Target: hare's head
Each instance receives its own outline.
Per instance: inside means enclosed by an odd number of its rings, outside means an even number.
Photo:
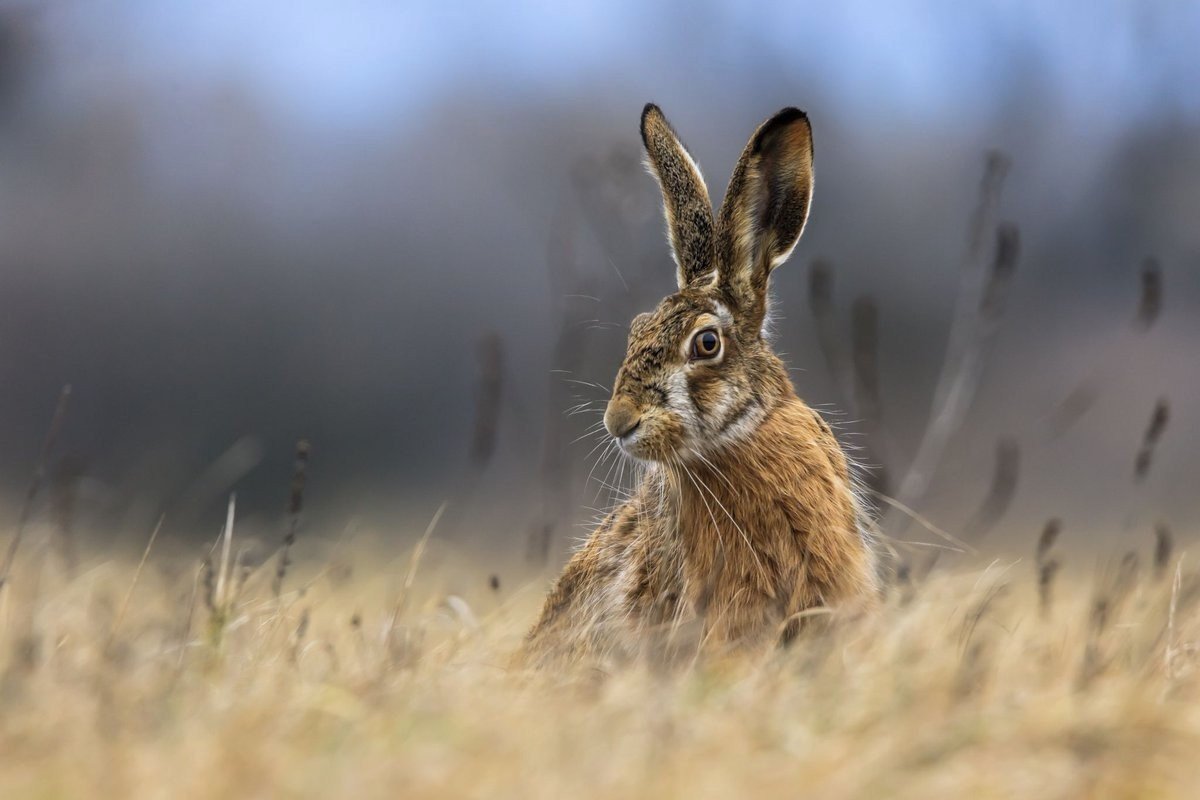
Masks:
[[[627,453],[647,460],[664,461],[719,449],[746,435],[791,390],[785,369],[764,338],[770,272],[788,257],[800,236],[807,218],[813,182],[811,129],[805,113],[795,108],[785,108],[758,128],[740,157],[716,217],[700,170],[657,107],[651,104],[642,112],[641,129],[650,168],[661,186],[671,247],[677,267],[678,291],[664,299],[655,310],[633,319],[626,357],[618,373],[604,419],[606,427]]]

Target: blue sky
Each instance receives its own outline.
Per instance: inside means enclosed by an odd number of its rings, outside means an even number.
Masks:
[[[1134,114],[1179,114],[1194,119],[1200,116],[1200,62],[1194,42],[1200,41],[1200,5],[1185,3],[987,1],[970,3],[941,2],[743,3],[732,1],[677,4],[610,3],[392,2],[311,3],[266,0],[259,2],[112,2],[60,8],[45,13],[69,33],[63,42],[97,63],[121,63],[158,81],[237,81],[301,122],[338,125],[370,124],[395,109],[418,107],[465,83],[521,92],[563,92],[582,83],[670,81],[693,85],[720,81],[764,61],[818,72],[851,103],[902,106],[930,113],[964,113],[987,104],[987,93],[1016,60],[1036,59],[1046,85],[1065,104],[1091,109],[1099,120]]]

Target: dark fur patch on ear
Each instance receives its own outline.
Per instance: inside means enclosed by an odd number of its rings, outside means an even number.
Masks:
[[[664,199],[664,206],[672,250],[677,266],[677,277],[680,288],[705,279],[714,270],[714,228],[711,204],[705,184],[697,166],[658,107],[651,102],[645,106],[641,118],[641,133],[651,169],[659,183]]]
[[[766,182],[760,221],[761,229],[772,233],[767,251],[760,255],[769,259],[768,267],[773,267],[775,260],[787,254],[800,236],[808,215],[812,177],[812,140],[811,127],[806,113],[792,106],[778,113],[760,128],[754,143],[754,150],[761,160],[760,168]]]
[[[754,144],[755,152],[759,152],[765,140],[770,136],[777,132],[780,128],[801,120],[809,125],[807,113],[795,107],[786,107],[772,117],[761,126],[756,135]]]
[[[717,250],[721,281],[739,309],[739,324],[751,329],[759,329],[765,316],[768,278],[771,270],[786,258],[800,237],[808,216],[813,180],[811,127],[805,112],[792,106],[780,111],[761,125],[749,140],[731,178],[717,221]]]

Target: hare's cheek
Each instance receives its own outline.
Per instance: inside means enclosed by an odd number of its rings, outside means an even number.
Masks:
[[[701,415],[689,384],[689,375],[682,369],[673,373],[668,380],[666,387],[666,407],[679,421],[684,431],[693,433],[699,431],[701,426]]]
[[[732,388],[716,371],[709,369],[696,369],[688,377],[688,393],[705,430],[710,430],[719,425],[727,416],[732,405]]]

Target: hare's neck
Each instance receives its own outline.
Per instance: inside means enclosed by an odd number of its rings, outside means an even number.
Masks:
[[[707,560],[707,551],[737,542],[761,552],[773,550],[775,537],[792,537],[791,531],[779,523],[779,507],[798,504],[826,509],[829,516],[853,516],[844,459],[831,434],[814,411],[793,396],[780,403],[744,441],[718,452],[707,453],[669,471],[667,479],[673,486],[678,534],[688,550]]]

